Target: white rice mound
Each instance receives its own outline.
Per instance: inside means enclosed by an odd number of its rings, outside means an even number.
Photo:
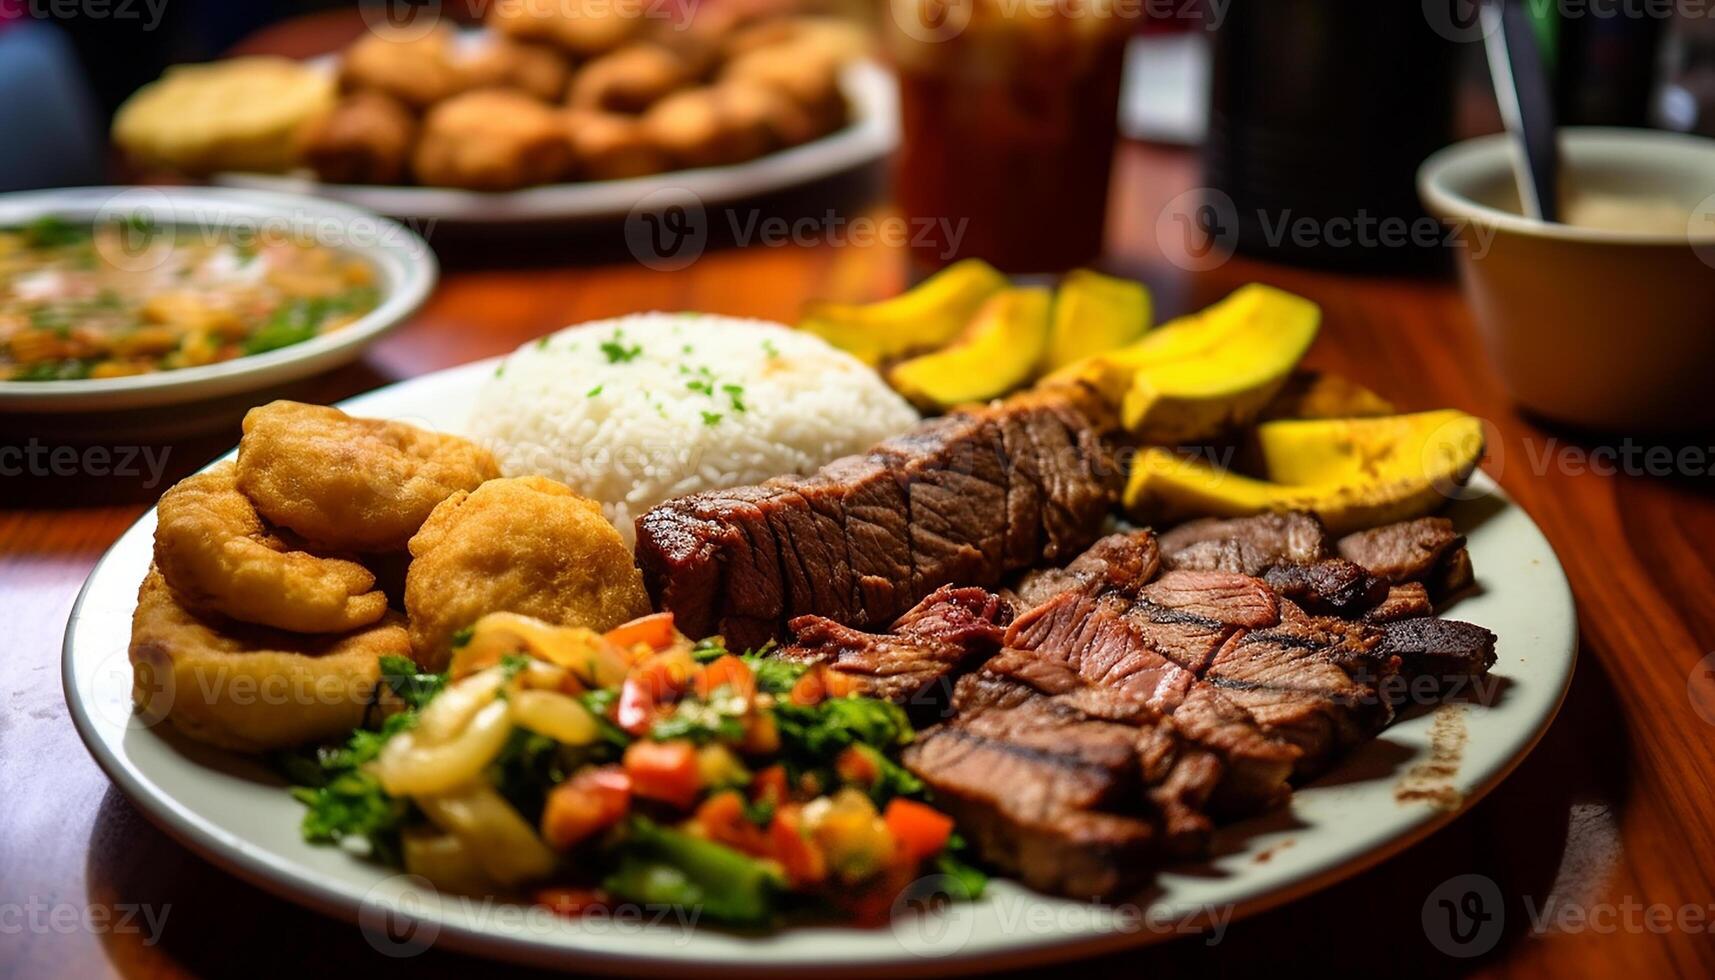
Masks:
[[[629,544],[634,540],[633,519],[661,501],[698,491],[759,483],[776,476],[809,473],[835,458],[863,451],[884,438],[906,431],[918,421],[917,413],[869,367],[815,336],[765,321],[699,314],[645,313],[573,326],[526,345],[509,355],[480,393],[470,429],[472,436],[495,453],[505,476],[544,475],[598,501]]]

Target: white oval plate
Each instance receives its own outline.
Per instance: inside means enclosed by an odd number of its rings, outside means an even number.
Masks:
[[[397,222],[342,204],[298,196],[249,191],[140,187],[93,187],[0,195],[0,227],[12,227],[49,214],[77,222],[116,219],[141,212],[158,224],[180,224],[202,229],[287,230],[302,232],[318,242],[361,257],[375,268],[381,300],[376,308],[344,328],[283,348],[208,365],[117,378],[38,381],[0,380],[0,411],[77,413],[142,408],[208,400],[278,385],[337,367],[357,359],[367,347],[412,315],[427,298],[438,277],[438,262],[423,239]]]
[[[1362,870],[1420,839],[1457,814],[1394,799],[1401,774],[1428,757],[1432,711],[1419,709],[1400,720],[1321,779],[1297,791],[1287,809],[1222,829],[1213,859],[1196,867],[1162,872],[1141,906],[1099,906],[1046,897],[999,879],[980,902],[950,905],[940,914],[896,916],[893,928],[810,927],[750,935],[643,918],[569,920],[516,906],[438,895],[409,879],[330,847],[307,846],[298,835],[301,808],[259,763],[182,742],[132,716],[127,649],[136,589],[151,559],[152,512],[127,531],[94,569],[72,613],[65,642],[63,679],[74,722],[95,758],[134,803],[170,834],[221,867],[284,897],[360,924],[372,945],[398,955],[437,942],[498,957],[558,967],[677,976],[729,973],[951,973],[1064,959],[1154,941],[1276,905]],[[1568,585],[1556,557],[1532,521],[1480,473],[1468,498],[1448,511],[1467,533],[1481,589],[1451,613],[1498,633],[1500,692],[1491,705],[1470,704],[1462,714],[1469,738],[1451,784],[1468,806],[1512,770],[1546,730],[1560,703],[1575,661],[1575,617]],[[463,428],[480,385],[495,369],[487,360],[395,385],[344,403],[353,413],[404,419],[454,432]]]
[[[898,93],[892,74],[872,62],[857,62],[844,69],[840,80],[853,110],[850,124],[822,138],[738,164],[670,172],[631,179],[554,184],[506,192],[488,193],[437,187],[328,184],[309,176],[232,173],[215,174],[214,182],[228,186],[320,196],[407,220],[497,224],[609,219],[640,211],[658,211],[690,200],[705,205],[747,198],[827,177],[886,156],[898,143]]]

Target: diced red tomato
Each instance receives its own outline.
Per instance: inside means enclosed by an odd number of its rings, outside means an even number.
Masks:
[[[641,735],[646,732],[659,712],[660,706],[676,700],[690,685],[696,665],[682,649],[649,655],[630,669],[621,688],[620,697],[615,707],[615,723],[630,734]]]
[[[795,887],[818,884],[827,878],[828,871],[826,859],[818,847],[801,832],[800,808],[791,804],[777,806],[769,828],[769,838],[773,856],[782,866],[791,884]]]
[[[754,823],[745,815],[743,797],[735,791],[724,791],[711,796],[698,807],[694,819],[710,840],[724,844],[742,852],[756,856],[766,857],[771,855],[769,836],[763,828]]]
[[[901,860],[890,863],[885,870],[853,891],[831,895],[834,904],[844,910],[856,926],[875,927],[890,921],[893,907],[898,897],[916,877],[915,863]]]
[[[703,667],[694,684],[699,695],[705,699],[712,697],[719,690],[724,687],[748,701],[755,693],[755,679],[752,670],[741,658],[728,654]]]
[[[752,799],[759,802],[768,801],[778,805],[788,801],[788,777],[783,765],[777,764],[768,767],[757,773],[752,779],[751,788]]]
[[[854,745],[843,750],[835,761],[835,772],[843,782],[863,787],[870,787],[880,775],[878,767],[869,751]]]
[[[631,789],[635,795],[663,801],[684,809],[690,808],[701,789],[695,746],[690,741],[680,739],[662,742],[640,741],[633,743],[626,749],[623,760],[625,771],[631,780]]]
[[[604,766],[580,771],[548,793],[542,819],[542,834],[547,843],[558,849],[566,849],[618,823],[630,811],[631,779],[618,766]]]
[[[569,917],[575,917],[594,911],[606,909],[610,904],[610,897],[600,889],[587,888],[553,887],[538,890],[534,896],[535,902],[557,914]]]
[[[900,851],[914,862],[919,862],[939,852],[946,846],[954,827],[954,821],[944,814],[922,803],[902,798],[895,798],[889,802],[883,814],[883,818]]]
[[[673,613],[663,612],[641,617],[621,625],[603,635],[605,639],[628,651],[638,644],[646,645],[653,650],[662,650],[672,645],[676,638]]]

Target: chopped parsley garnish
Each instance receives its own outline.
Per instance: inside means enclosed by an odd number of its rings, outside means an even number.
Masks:
[[[762,343],[762,348],[765,354],[771,359],[777,358],[781,355],[778,348],[771,339],[765,339]]]
[[[601,384],[597,384],[586,392],[586,397],[592,398],[601,394],[604,386]]]
[[[542,336],[536,343],[536,348],[544,350],[548,348],[550,340],[550,336]]]
[[[600,344],[600,349],[610,364],[627,363],[641,355],[641,346],[636,344],[628,345],[624,343],[623,330],[616,329],[612,338]]]
[[[744,391],[743,385],[729,383],[721,385],[721,390],[725,392],[729,397],[733,411],[742,413],[747,410],[742,398]]]
[[[712,427],[717,425],[722,421],[723,417],[722,413],[703,411],[701,413],[702,421],[705,426]]]

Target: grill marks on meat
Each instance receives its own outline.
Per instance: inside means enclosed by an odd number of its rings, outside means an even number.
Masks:
[[[750,647],[781,636],[788,617],[818,614],[860,627],[889,623],[944,584],[987,586],[1044,558],[1063,561],[1094,541],[1116,495],[1118,474],[1090,420],[1068,400],[1034,393],[993,407],[936,418],[863,454],[836,461],[811,476],[780,478],[761,486],[692,494],[655,507],[637,519],[637,556],[652,594],[693,635],[723,634],[733,647]]]
[[[1386,599],[1387,583],[1351,560],[1334,557],[1323,524],[1311,514],[1294,512],[1229,519],[1205,519],[1185,523],[1163,534],[1161,540],[1164,565],[1171,569],[1222,571],[1263,578],[1282,595],[1315,612],[1346,616],[1358,615]]]
[[[1455,531],[1450,520],[1439,517],[1425,517],[1346,535],[1335,543],[1339,554],[1393,583],[1423,582],[1437,598],[1465,588],[1472,580],[1472,569],[1464,537]]]
[[[1155,576],[1160,567],[1160,555],[1156,537],[1146,530],[1108,535],[1098,541],[1064,568],[1046,568],[1030,572],[1019,582],[1017,594],[1026,608],[1040,604],[1065,591],[1094,589],[1113,590],[1132,595]]]
[[[789,625],[796,638],[792,644],[777,651],[776,657],[800,663],[818,663],[859,680],[861,693],[915,707],[939,707],[948,703],[954,674],[997,652],[1012,614],[1009,604],[982,588],[945,586],[937,590],[894,623],[886,634],[867,633],[813,614],[794,618]]]

